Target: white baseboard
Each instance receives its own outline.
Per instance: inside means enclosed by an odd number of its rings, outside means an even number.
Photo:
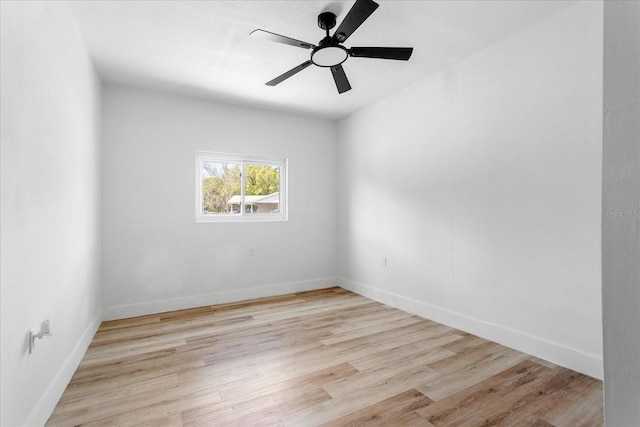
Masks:
[[[100,311],[88,324],[84,332],[65,361],[60,368],[39,401],[35,406],[25,425],[28,426],[44,426],[54,410],[58,402],[74,374],[102,321],[102,314]]]
[[[296,282],[283,283],[257,287],[188,296],[178,298],[108,307],[103,308],[103,320],[112,320],[138,316],[196,307],[226,303],[287,294],[327,288],[336,286],[336,277],[329,277]]]
[[[602,358],[557,344],[498,325],[489,323],[431,305],[421,301],[406,297],[343,278],[338,278],[336,283],[343,288],[390,306],[478,336],[571,369],[602,380],[604,376]]]

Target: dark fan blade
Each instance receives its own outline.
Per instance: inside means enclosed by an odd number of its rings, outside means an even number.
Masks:
[[[339,93],[343,93],[351,89],[349,82],[343,68],[341,64],[339,64],[330,68],[333,75],[334,80]]]
[[[381,59],[408,60],[412,54],[413,48],[395,47],[353,47],[348,51],[350,56],[355,57],[380,58]]]
[[[365,20],[380,6],[372,0],[356,0],[356,2],[336,30],[333,36],[333,40],[339,43],[343,43]]]
[[[302,41],[267,31],[258,29],[250,33],[250,35],[259,37],[273,41],[294,46],[306,49],[311,49],[315,47],[313,44]]]
[[[265,84],[269,86],[274,86],[282,82],[287,79],[306,68],[312,64],[310,60],[301,64],[286,72],[272,80]]]

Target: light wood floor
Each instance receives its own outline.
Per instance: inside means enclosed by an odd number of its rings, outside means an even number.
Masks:
[[[104,425],[121,426],[362,426],[386,425],[429,426],[599,426],[603,424],[602,382],[460,331],[391,308],[339,288],[325,290],[165,313],[103,323],[47,424],[48,426]]]

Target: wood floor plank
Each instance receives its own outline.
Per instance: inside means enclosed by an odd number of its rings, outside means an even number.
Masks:
[[[297,317],[301,315],[315,315],[333,311],[333,310],[342,308],[347,309],[354,309],[360,306],[369,304],[369,301],[365,301],[350,297],[348,298],[343,298],[339,300],[338,299],[334,300],[330,306],[321,306],[312,307],[303,304],[299,307],[290,309],[284,312],[267,312],[260,314],[254,314],[253,317],[260,321],[281,319],[284,318]]]
[[[92,393],[83,395],[74,399],[65,399],[62,404],[57,407],[55,416],[51,418],[57,422],[70,423],[85,411],[91,413],[94,417],[102,418],[136,407],[139,403],[141,396],[146,396],[160,389],[168,390],[178,386],[178,380],[175,374],[137,382],[134,387],[112,389],[101,391],[96,391]]]
[[[100,393],[93,393],[84,400],[82,406],[76,401],[71,410],[65,410],[70,404],[65,402],[57,407],[50,420],[51,425],[67,426],[81,424],[80,420],[89,415],[96,420],[101,420],[127,413],[142,407],[164,403],[168,396],[176,396],[187,391],[179,388],[177,374],[170,377],[171,381],[166,384],[156,387],[156,391],[161,390],[162,393],[152,392],[143,389],[139,392],[130,392],[124,397],[115,399],[111,402],[101,400],[104,394]],[[218,391],[212,390],[208,394],[215,395]]]
[[[397,310],[340,288],[332,288],[103,322],[46,426],[319,426],[471,426],[488,425],[554,427],[582,425],[592,427],[603,426],[602,382],[447,326]]]
[[[285,426],[320,425],[328,422],[336,418],[341,417],[366,407],[371,406],[414,388],[414,384],[433,378],[434,373],[425,367],[423,368],[416,368],[400,372],[398,376],[383,376],[379,378],[374,377],[363,382],[363,387],[353,388],[347,393],[340,391],[331,399],[280,419]]]
[[[249,399],[258,396],[265,395],[286,390],[299,389],[304,391],[305,389],[320,387],[328,383],[341,380],[357,373],[358,371],[348,363],[342,363],[327,368],[314,371],[308,374],[286,380],[282,380],[254,377],[225,384],[218,387],[220,393],[223,399],[229,400],[235,398]]]
[[[385,321],[381,321],[374,324],[369,324],[360,328],[339,333],[335,333],[329,337],[321,339],[321,342],[326,345],[329,345],[346,341],[363,336],[368,336],[374,333],[387,331],[393,329],[400,328],[417,323],[421,323],[421,319],[414,316],[409,317],[405,317],[397,319],[389,319]]]
[[[169,418],[174,418],[183,411],[198,406],[213,405],[220,400],[219,395],[212,389],[195,390],[189,391],[185,388],[180,388],[172,393],[168,393],[164,390],[158,390],[157,394],[165,398],[152,402],[139,402],[135,409],[128,410],[106,418],[98,418],[92,417],[91,421],[85,423],[65,424],[66,426],[73,425],[80,425],[92,427],[105,426],[136,427],[140,424],[146,424],[159,426],[163,425],[158,421]]]
[[[280,376],[296,376],[311,372],[315,369],[322,369],[330,366],[337,361],[344,362],[363,357],[372,352],[387,349],[414,342],[424,339],[426,331],[439,328],[438,326],[413,324],[408,326],[366,336],[339,343],[334,344],[295,354],[262,364],[251,367],[252,371],[264,375],[270,375],[275,372]],[[442,327],[448,331],[450,328]]]
[[[396,424],[410,413],[417,409],[426,405],[432,401],[414,388],[412,389],[375,404],[358,410],[339,418],[330,421],[322,426],[327,427],[354,426],[361,426],[366,425],[371,427]]]
[[[403,415],[397,419],[396,425],[406,427],[434,427],[434,425],[429,422],[424,418],[418,415],[415,410]]]
[[[367,390],[372,391],[377,387],[390,386],[390,384],[399,383],[405,384],[405,391],[412,388],[417,384],[433,380],[440,377],[440,375],[423,364],[415,363],[405,365],[398,364],[391,366],[381,366],[374,369],[362,371],[345,378],[327,384],[322,387],[333,397],[336,398],[342,396],[350,396],[361,390]]]
[[[422,364],[431,364],[450,357],[456,354],[440,346],[444,343],[447,343],[458,340],[460,337],[454,334],[447,333],[429,339],[411,343],[383,350],[350,360],[349,362],[359,370],[371,369],[380,366],[408,358],[418,358]]]
[[[449,359],[444,359],[428,366],[442,374],[437,380],[417,386],[417,389],[435,401],[442,399],[460,390],[474,385],[527,359],[528,355],[500,346],[492,347],[490,352],[477,354],[477,352],[470,353],[469,357],[452,361],[451,368],[443,364]]]
[[[178,336],[184,339],[210,334],[212,329],[221,330],[227,327],[233,327],[240,323],[245,322],[249,323],[254,321],[253,317],[245,315],[244,316],[226,317],[221,319],[210,316],[205,316],[199,315],[188,319],[183,317],[170,321],[165,320],[157,323],[148,324],[144,329],[131,327],[108,331],[96,334],[92,342],[92,348],[96,349],[101,345],[110,346],[115,343],[122,344],[129,342],[136,342],[141,339],[149,339],[157,337],[161,337],[167,339]]]
[[[519,425],[528,414],[518,414],[519,410],[528,407],[527,402],[535,399],[544,383],[552,377],[554,371],[526,359],[521,363],[472,386],[461,390],[443,399],[434,402],[418,410],[417,413],[425,417],[431,423],[444,426],[453,425],[458,425],[475,417],[481,413],[484,422],[497,424],[510,422],[514,425]]]
[[[95,369],[91,369],[91,376],[84,376],[79,378],[73,377],[62,396],[63,399],[73,399],[84,396],[89,396],[98,391],[103,391],[113,389],[119,389],[135,387],[138,382],[150,380],[167,375],[178,374],[181,370],[204,366],[201,360],[192,358],[180,360],[173,357],[166,357],[160,362],[154,359],[150,361],[136,363],[132,366],[128,366],[124,364],[122,371],[119,371],[115,368],[102,372]]]
[[[582,425],[598,417],[602,410],[600,406],[602,399],[602,389],[601,382],[589,377],[574,372],[560,367],[556,370],[569,374],[566,387],[564,387],[545,399],[545,408],[538,411],[540,418],[554,425]]]
[[[485,346],[493,344],[491,342],[479,337],[471,335],[467,335],[460,340],[453,343],[442,346],[447,349],[456,353],[465,354],[478,349]]]
[[[366,328],[382,323],[400,319],[412,317],[410,314],[397,310],[387,309],[389,310],[380,310],[378,305],[374,303],[370,305],[364,305],[356,310],[347,310],[326,316],[322,318],[329,320],[333,317],[335,321],[330,331],[332,334],[337,335],[359,329]]]

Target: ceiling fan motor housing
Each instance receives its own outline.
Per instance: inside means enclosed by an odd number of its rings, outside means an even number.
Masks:
[[[334,13],[330,12],[324,12],[318,15],[318,26],[322,29],[326,31],[327,31],[335,27],[336,23],[336,16]]]

